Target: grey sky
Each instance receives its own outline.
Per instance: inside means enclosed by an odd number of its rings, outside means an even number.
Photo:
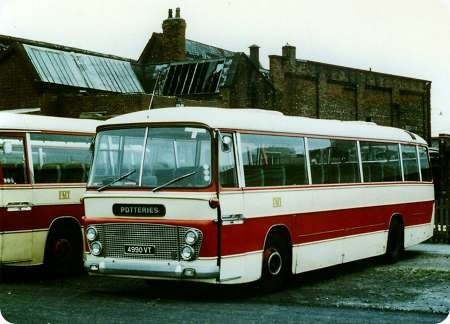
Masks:
[[[231,50],[248,52],[248,45],[259,44],[262,64],[268,66],[267,54],[281,54],[281,48],[286,42],[297,47],[297,58],[312,60],[400,75],[432,81],[432,130],[433,134],[450,128],[450,0],[236,0],[212,0],[208,1],[192,0],[165,1],[137,0],[0,0],[0,34],[10,35],[82,48],[137,59],[152,32],[161,32],[161,23],[167,16],[168,8],[181,7],[181,13],[187,24],[187,38]]]

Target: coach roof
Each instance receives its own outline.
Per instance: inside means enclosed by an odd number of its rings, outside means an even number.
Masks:
[[[83,133],[95,133],[95,129],[99,122],[99,121],[87,119],[81,119],[56,117],[37,115],[30,115],[0,112],[0,130],[17,131],[17,130],[44,131],[66,132]]]
[[[295,133],[309,135],[358,138],[377,140],[386,140],[426,144],[426,141],[419,136],[398,128],[381,126],[371,122],[355,121],[345,121],[309,118],[305,117],[286,116],[280,112],[268,110],[252,109],[190,107],[182,107],[178,108],[164,108],[141,111],[118,116],[105,121],[102,125],[139,124],[150,122],[174,122],[201,123],[213,128],[273,132]]]

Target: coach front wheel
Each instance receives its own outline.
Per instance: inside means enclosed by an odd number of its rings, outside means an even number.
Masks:
[[[263,253],[262,276],[261,280],[264,287],[270,290],[281,288],[291,274],[290,242],[277,233],[275,234],[269,234],[264,249]]]

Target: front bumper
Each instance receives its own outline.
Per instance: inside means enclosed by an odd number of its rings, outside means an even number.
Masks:
[[[85,258],[84,267],[90,274],[94,274],[116,276],[124,276],[148,278],[161,278],[184,279],[214,279],[219,278],[219,268],[215,259],[190,261],[156,260],[145,260],[123,259],[96,257],[86,253]]]

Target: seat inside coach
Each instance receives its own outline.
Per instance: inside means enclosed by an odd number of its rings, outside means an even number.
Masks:
[[[284,165],[245,165],[244,168],[245,181],[246,187],[276,186],[295,185],[303,185],[307,183],[307,178],[304,167],[300,164],[297,165],[293,164],[288,164]]]
[[[60,183],[61,181],[61,166],[58,164],[45,164],[41,167],[35,168],[34,171],[34,178],[36,183]]]
[[[14,163],[9,163],[7,164],[2,164],[3,182],[5,184],[22,184],[26,182],[26,173],[24,164],[22,163],[12,164]]]
[[[313,184],[322,184],[345,183],[352,183],[359,182],[359,168],[358,163],[354,162],[346,162],[342,163],[318,164],[311,165],[311,175]]]
[[[61,175],[61,182],[66,183],[82,182],[86,182],[87,180],[88,168],[84,163],[71,163],[69,164],[65,164],[62,166]]]

